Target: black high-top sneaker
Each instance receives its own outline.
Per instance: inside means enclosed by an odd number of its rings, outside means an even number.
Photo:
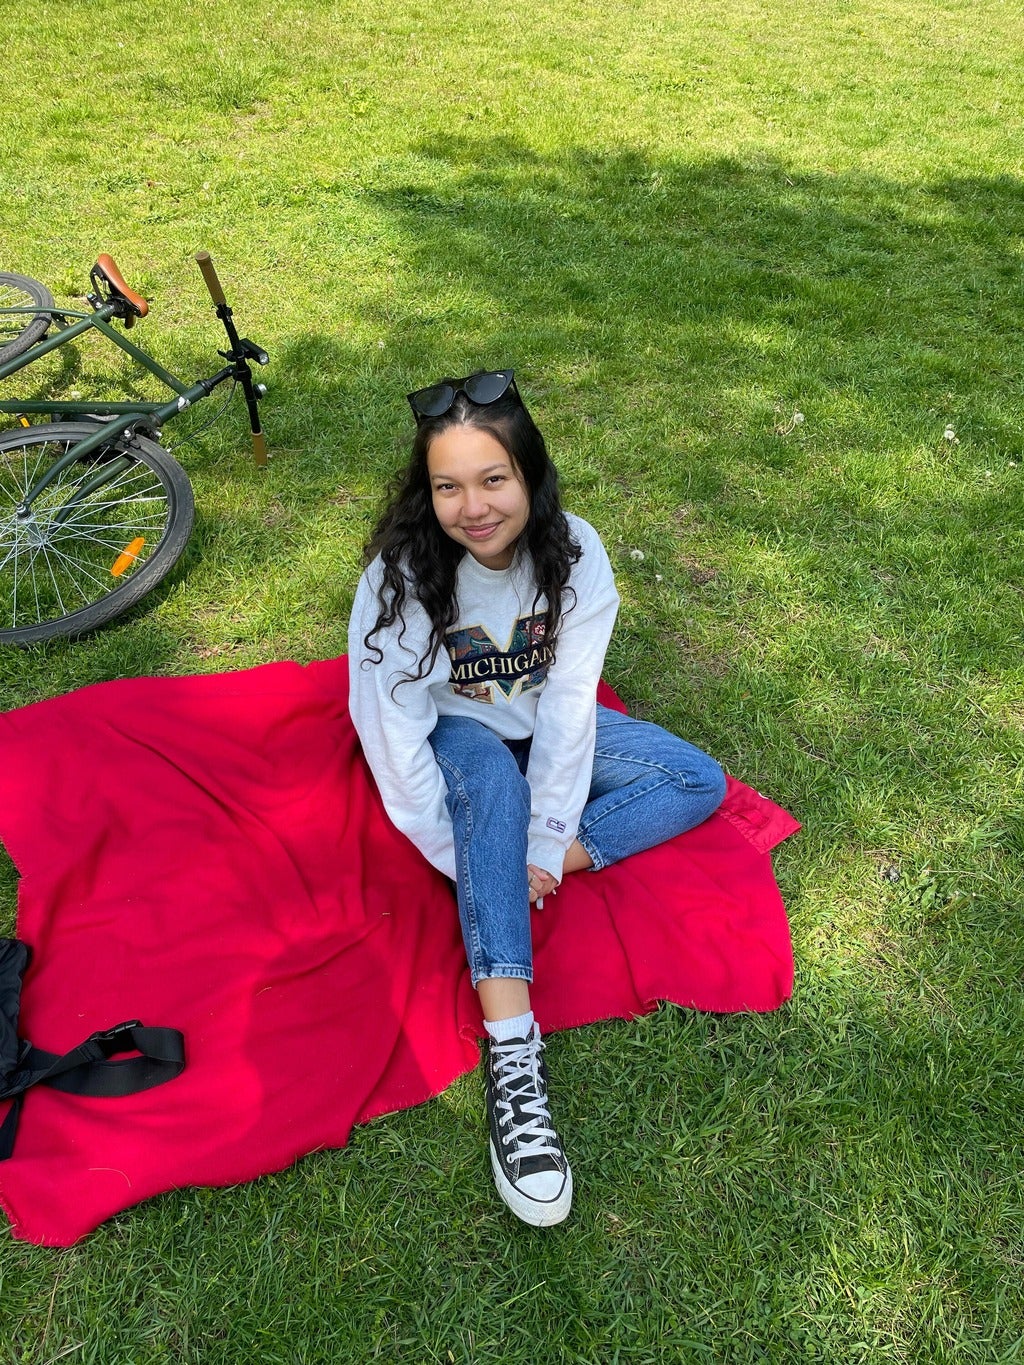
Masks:
[[[502,1042],[489,1039],[486,1073],[486,1096],[490,1135],[490,1157],[497,1189],[503,1200],[522,1221],[541,1228],[562,1222],[570,1211],[573,1187],[571,1171],[553,1124],[548,1105],[546,1068],[542,1059],[543,1041],[535,1023],[529,1036]]]

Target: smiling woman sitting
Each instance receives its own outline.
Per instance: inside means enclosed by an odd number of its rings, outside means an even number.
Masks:
[[[725,777],[715,760],[661,728],[597,705],[596,692],[619,601],[607,555],[594,528],[562,510],[556,469],[516,387],[512,369],[441,381],[408,395],[417,423],[409,464],[372,536],[350,623],[351,714],[387,813],[424,856],[455,883],[463,940],[489,1038],[486,1091],[492,1168],[500,1196],[524,1222],[543,1227],[563,1221],[572,1205],[573,1176],[550,1114],[541,1034],[529,1005],[533,968],[530,916],[571,872],[601,869],[676,836],[711,816],[725,795]]]

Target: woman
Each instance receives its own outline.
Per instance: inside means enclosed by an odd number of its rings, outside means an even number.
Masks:
[[[532,969],[530,907],[540,907],[567,874],[605,866],[676,836],[707,818],[724,798],[725,778],[714,760],[666,731],[598,706],[595,693],[619,603],[610,564],[595,530],[561,508],[556,469],[516,387],[511,369],[444,380],[408,395],[417,424],[409,463],[371,539],[350,622],[351,714],[389,816],[431,863],[455,883],[464,944],[488,1035],[486,1096],[492,1169],[500,1196],[524,1222],[543,1227],[563,1221],[572,1205],[572,1173],[550,1115],[541,1033],[530,1008]]]

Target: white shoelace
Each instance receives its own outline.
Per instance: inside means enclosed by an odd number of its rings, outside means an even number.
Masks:
[[[539,1063],[543,1040],[511,1043],[490,1043],[495,1062],[495,1077],[501,1097],[496,1099],[500,1127],[512,1125],[502,1138],[503,1144],[517,1143],[516,1158],[547,1155],[557,1157],[561,1155],[553,1127],[546,1097],[541,1092]],[[514,1124],[516,1108],[524,1120]]]

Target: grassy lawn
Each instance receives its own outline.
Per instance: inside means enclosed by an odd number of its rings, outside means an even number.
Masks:
[[[153,308],[137,335],[171,367],[204,372],[220,340],[192,254],[211,249],[242,328],[272,353],[264,420],[275,458],[264,474],[251,467],[240,407],[180,451],[197,493],[197,532],[175,575],[130,619],[82,641],[0,653],[0,696],[6,708],[115,676],[216,670],[340,654],[364,536],[410,431],[404,392],[441,374],[512,364],[563,473],[568,505],[598,526],[616,563],[624,604],[606,675],[631,706],[681,732],[796,813],[805,828],[776,858],[798,955],[794,1001],[771,1017],[704,1017],[667,1007],[636,1024],[611,1023],[551,1039],[552,1086],[580,1188],[570,1223],[539,1236],[504,1213],[489,1182],[479,1077],[466,1077],[436,1102],[357,1130],[350,1145],[243,1188],[177,1191],[120,1216],[72,1251],[43,1251],[0,1236],[0,1362],[144,1363],[493,1362],[1007,1362],[1024,1360],[1024,1192],[1021,1169],[1024,925],[1022,484],[1024,191],[1020,175],[1024,23],[1004,0],[578,3],[568,0],[472,12],[440,0],[223,0],[217,4],[42,0],[0,12],[7,71],[19,79],[0,123],[0,266],[38,276],[66,301],[83,291],[94,255],[108,249]],[[136,384],[115,356],[83,346],[74,369],[52,376],[85,393]],[[0,867],[0,927],[13,928],[17,878]]]

